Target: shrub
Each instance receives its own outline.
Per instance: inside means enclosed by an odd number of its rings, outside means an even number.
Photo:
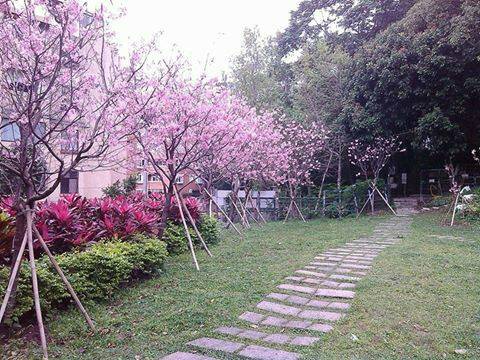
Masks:
[[[54,202],[46,201],[38,204],[36,215],[36,225],[52,252],[58,254],[85,247],[90,244],[108,238],[127,240],[137,233],[152,235],[157,235],[164,204],[164,199],[162,195],[154,194],[148,197],[136,194],[131,196],[118,196],[114,198],[88,199],[75,194],[69,194]],[[0,258],[6,256],[14,234],[14,214],[9,213],[10,209],[5,202],[0,202]],[[195,220],[199,220],[199,202],[193,198],[186,198],[185,202]],[[171,213],[170,220],[177,224],[181,224],[179,215],[178,206],[174,203]],[[37,249],[39,244],[35,243]]]
[[[121,181],[119,179],[111,185],[101,189],[105,196],[113,198],[124,195],[124,196],[128,196],[132,194],[136,190],[137,176],[135,175],[131,175]]]
[[[218,224],[218,220],[216,218],[205,215],[202,216],[198,226],[200,232],[204,240],[208,244],[215,244],[219,242],[220,236]]]
[[[188,240],[185,235],[185,231],[182,225],[178,225],[170,221],[169,221],[165,229],[162,240],[166,243],[168,252],[171,254],[179,254],[188,250]]]
[[[161,270],[162,265],[167,257],[166,244],[156,239],[143,236],[136,236],[133,242],[124,242],[114,240],[95,244],[87,250],[82,252],[74,252],[57,255],[56,259],[62,269],[80,298],[86,300],[102,300],[107,298],[118,288],[132,279],[151,274]],[[51,265],[48,258],[44,256],[37,260],[37,269],[43,310],[47,312],[53,308],[70,301],[69,295],[65,289],[61,280]],[[17,296],[17,305],[10,321],[16,321],[33,308],[30,271],[27,261],[22,266],[20,274]],[[9,271],[8,267],[1,267],[0,272],[0,294],[4,293],[8,281]]]

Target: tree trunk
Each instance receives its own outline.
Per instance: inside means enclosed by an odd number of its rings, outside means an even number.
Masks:
[[[170,182],[168,189],[165,195],[165,202],[164,207],[162,213],[159,229],[158,234],[158,238],[162,240],[164,232],[167,225],[168,217],[169,217],[172,203],[172,198],[174,193],[173,186],[173,182]]]
[[[11,258],[10,277],[12,274],[13,268],[19,252],[23,238],[25,234],[27,221],[24,211],[26,206],[20,201],[13,205],[17,213],[15,220],[15,234],[14,238],[12,242],[11,253]],[[18,278],[20,271],[19,271],[13,284],[13,286],[9,300],[7,304],[5,316],[7,318],[9,318],[16,304],[16,300],[17,286]]]
[[[342,154],[340,150],[339,150],[337,166],[337,190],[339,190],[340,192],[342,181]]]
[[[315,211],[317,211],[322,197],[323,189],[328,172],[330,169],[331,162],[333,157],[333,152],[330,152],[329,158],[324,172],[322,176],[321,184],[319,190],[317,202],[315,207]]]
[[[232,190],[230,194],[230,198],[233,204],[234,203],[236,203],[238,199],[238,193],[240,189],[240,185],[238,180],[236,180],[232,182]],[[237,216],[235,208],[232,203],[232,206],[230,208],[229,216],[233,223],[234,221],[235,223],[236,214]],[[228,225],[227,228],[229,227]]]

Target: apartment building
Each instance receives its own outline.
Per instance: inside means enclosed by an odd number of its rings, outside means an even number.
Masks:
[[[137,191],[149,193],[163,193],[163,183],[161,177],[146,166],[144,159],[138,163],[136,174],[137,176]],[[197,177],[190,171],[185,171],[179,175],[176,180],[176,184],[182,195],[199,196],[201,191],[202,180]]]
[[[90,163],[72,170],[62,179],[60,185],[49,198],[52,200],[59,198],[62,194],[75,193],[91,198],[94,197],[99,197],[103,195],[102,189],[114,183],[127,177],[128,173],[123,166],[119,165],[115,166],[98,166]],[[21,136],[19,125],[9,121],[9,108],[2,108],[0,112],[0,146],[8,150],[18,145]],[[22,93],[26,93],[30,90],[30,86],[26,85],[23,80],[22,73],[17,69],[10,69],[9,82],[10,90],[14,89],[18,92]],[[56,151],[59,156],[66,159],[73,154],[78,147],[78,140],[75,146],[75,139],[66,145],[57,145]],[[44,28],[46,32],[50,26],[55,26],[44,17],[41,7],[38,7],[37,19],[40,28]],[[94,20],[93,16],[86,11],[78,24],[79,28],[89,26]],[[47,120],[39,123],[35,132],[41,136],[46,133],[48,126]],[[105,55],[103,60],[105,68],[108,68],[110,57],[109,49],[103,49]],[[120,150],[113,156],[121,156],[126,157],[125,153]],[[94,43],[95,48],[103,45],[99,43]],[[56,167],[49,167],[48,160],[46,165],[47,169]],[[1,18],[5,14],[0,14]],[[99,69],[91,69],[94,71]]]

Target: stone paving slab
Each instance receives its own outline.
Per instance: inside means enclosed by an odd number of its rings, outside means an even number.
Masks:
[[[256,305],[259,309],[277,313],[284,315],[294,316],[298,315],[301,311],[301,309],[295,307],[289,306],[267,301],[263,301]]]
[[[276,287],[279,289],[286,290],[287,290],[295,292],[310,294],[315,294],[316,290],[316,289],[311,287],[301,286],[289,284],[282,284]]]
[[[297,317],[310,320],[320,320],[335,321],[339,320],[342,316],[342,314],[333,312],[314,310],[304,310],[300,308],[280,304],[267,301],[263,301],[257,305],[257,308],[270,312],[293,317]]]
[[[211,338],[203,337],[205,338],[200,338],[187,343],[187,345],[200,348],[219,351],[230,353],[234,353],[239,350],[245,347],[245,345],[241,343]]]
[[[287,302],[298,305],[302,305],[316,308],[325,309],[346,310],[350,308],[350,304],[343,302],[335,302],[325,301],[307,298],[301,296],[293,295],[289,295],[276,293],[272,293],[266,296],[269,298]]]
[[[298,346],[308,346],[320,340],[318,337],[289,335],[282,333],[273,333],[273,334],[245,329],[234,327],[219,327],[215,331],[222,334],[236,336],[242,338],[248,339],[259,340],[273,344],[285,345],[286,344]]]
[[[300,274],[313,276],[318,277],[324,278],[328,276],[324,273],[321,273],[312,271],[302,270],[298,270],[294,273]]]
[[[356,284],[348,282],[340,282],[328,280],[324,280],[308,278],[292,277],[287,277],[286,280],[294,282],[298,282],[307,284],[312,285],[316,285],[333,288],[344,289],[352,289],[356,287]]]
[[[355,295],[355,292],[346,290],[342,290],[322,289],[318,289],[315,293],[316,296],[329,297],[340,298],[344,298],[353,299]]]
[[[217,360],[214,358],[201,355],[183,352],[177,352],[162,358],[159,360]]]
[[[194,340],[187,345],[253,359],[276,360],[295,360],[301,357],[296,353],[273,348],[280,345],[307,346],[319,341],[318,337],[296,334],[299,330],[326,333],[333,329],[333,324],[346,315],[351,305],[349,301],[355,297],[355,292],[347,289],[354,289],[357,282],[361,280],[372,266],[375,259],[384,249],[397,243],[409,232],[411,218],[396,218],[376,226],[372,236],[360,238],[350,241],[341,247],[333,248],[315,256],[313,261],[302,269],[297,270],[294,275],[287,277],[286,280],[293,283],[284,283],[277,286],[280,292],[271,293],[255,306],[264,313],[246,311],[238,318],[251,324],[255,329],[222,326],[215,331],[242,341],[232,341],[210,338],[202,338]],[[212,357],[186,352],[178,352],[162,359],[166,360],[216,360]],[[264,343],[269,346],[251,345],[252,341]],[[295,329],[294,334],[288,329]]]
[[[311,321],[305,320],[291,320],[275,316],[266,316],[261,314],[257,314],[262,318],[259,320],[252,320],[251,318],[240,316],[240,318],[248,322],[258,325],[262,325],[274,327],[286,328],[306,330],[310,330],[324,332],[328,332],[333,329],[332,325],[315,323]]]
[[[300,358],[300,355],[295,353],[279,350],[264,347],[255,345],[250,345],[238,353],[238,355],[253,359],[268,360],[296,360]]]
[[[355,281],[359,281],[362,279],[359,277],[346,275],[340,274],[333,274],[329,276],[331,277],[329,278],[334,279],[340,280]]]

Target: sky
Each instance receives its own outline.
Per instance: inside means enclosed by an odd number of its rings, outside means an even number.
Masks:
[[[288,24],[291,11],[296,9],[301,0],[124,0],[95,0],[102,3],[113,2],[114,6],[123,6],[127,14],[113,25],[119,41],[124,46],[141,39],[149,39],[157,33],[162,32],[160,48],[168,55],[174,48],[183,53],[190,63],[193,73],[201,73],[207,63],[206,72],[211,76],[221,76],[223,71],[228,71],[231,57],[238,53],[241,48],[243,30],[247,27],[258,26],[262,35],[266,36],[275,35],[278,31],[282,31]]]

